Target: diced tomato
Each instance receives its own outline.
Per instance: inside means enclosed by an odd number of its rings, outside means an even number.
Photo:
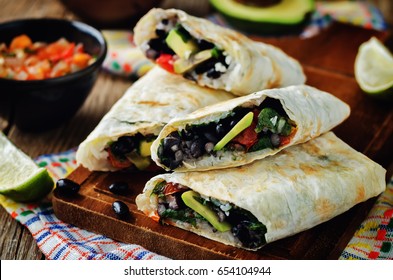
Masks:
[[[109,150],[111,149],[107,149],[108,155],[108,160],[113,167],[120,169],[128,168],[128,167],[132,166],[132,163],[130,161],[126,160],[121,160],[117,159],[115,155]]]
[[[1,77],[6,77],[11,79],[24,80],[37,80],[62,76],[75,72],[88,66],[90,61],[93,59],[92,56],[84,52],[82,43],[75,44],[74,42],[69,42],[66,38],[61,38],[55,42],[49,44],[41,42],[32,42],[28,36],[23,34],[14,38],[11,43],[9,49],[4,43],[0,43],[1,52],[4,61],[0,70]],[[23,50],[22,52],[18,51],[18,55],[16,58],[14,50]]]
[[[10,44],[10,50],[12,51],[16,49],[24,49],[28,47],[32,46],[32,43],[33,44],[31,40],[27,35],[23,34],[23,35],[18,36],[14,38],[13,39]]]
[[[92,57],[88,54],[84,53],[77,53],[73,55],[72,59],[72,63],[76,65],[81,68],[83,68],[87,66],[89,61],[91,58]]]
[[[164,195],[168,195],[176,193],[182,190],[183,188],[180,187],[179,184],[175,184],[170,182],[166,184],[164,189],[163,192]]]
[[[75,44],[71,43],[64,45],[56,42],[49,45],[44,49],[39,52],[39,56],[42,58],[46,58],[52,61],[52,62],[56,62],[63,59],[73,56]]]
[[[258,141],[258,135],[255,131],[256,126],[257,124],[254,117],[254,119],[251,125],[235,137],[232,141],[236,142],[246,147],[247,150],[252,146]]]
[[[282,146],[286,145],[290,143],[291,137],[289,136],[280,136],[280,146]]]
[[[174,62],[173,55],[167,54],[161,54],[156,60],[156,62],[159,66],[163,68],[169,72],[174,73],[174,68],[173,64]]]

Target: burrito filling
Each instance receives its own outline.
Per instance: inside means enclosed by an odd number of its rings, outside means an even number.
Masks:
[[[266,227],[250,212],[231,203],[215,199],[211,197],[205,197],[183,185],[162,181],[156,185],[151,194],[156,196],[157,200],[157,210],[155,219],[169,224],[179,222],[191,227],[198,228],[209,228],[216,234],[225,233],[230,234],[233,239],[241,243],[243,247],[251,249],[256,249],[266,244],[265,235],[267,231]]]
[[[200,74],[206,79],[217,79],[228,70],[232,59],[228,54],[213,43],[202,39],[195,38],[179,23],[177,17],[168,19],[163,19],[157,26],[155,31],[156,37],[148,41],[144,49],[146,57],[154,61],[163,68],[170,72],[180,74],[186,78],[195,81]]]
[[[107,158],[111,165],[116,168],[121,169],[131,169],[144,170],[155,166],[150,158],[150,147],[152,143],[156,137],[155,135],[150,135],[144,136],[138,133],[138,134],[131,136],[121,136],[115,141],[107,143],[105,150],[108,154]]]
[[[259,106],[251,107],[247,108],[243,107],[238,107],[234,109],[221,119],[207,123],[188,125],[183,130],[173,132],[161,140],[157,153],[161,163],[171,169],[175,169],[183,164],[204,156],[211,156],[218,157],[224,152],[231,152],[235,161],[237,155],[243,153],[249,153],[265,149],[276,149],[282,146],[289,144],[296,131],[296,126],[289,118],[282,107],[279,101],[275,99],[268,98]]]

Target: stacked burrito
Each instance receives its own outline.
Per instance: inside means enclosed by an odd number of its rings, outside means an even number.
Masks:
[[[335,217],[357,204],[381,193],[385,189],[384,169],[340,140],[330,131],[345,120],[350,114],[349,106],[331,94],[303,84],[307,81],[300,64],[275,47],[254,41],[234,31],[220,27],[206,20],[190,16],[179,10],[153,9],[142,18],[135,27],[135,42],[147,57],[158,65],[129,88],[80,146],[76,156],[79,163],[92,171],[145,170],[158,168],[164,173],[151,178],[136,199],[138,209],[157,222],[178,227],[222,243],[249,250],[257,250],[269,242],[292,235]]]
[[[135,27],[135,40],[147,57],[173,75],[182,76],[199,85],[229,91],[240,97],[205,107],[187,115],[173,119],[164,126],[151,146],[151,158],[157,165],[170,172],[155,176],[147,182],[143,191],[136,199],[137,208],[155,221],[181,228],[222,243],[249,250],[258,250],[266,244],[311,228],[346,211],[355,205],[381,193],[385,188],[385,169],[339,139],[331,130],[345,120],[350,114],[349,106],[329,93],[304,85],[305,77],[298,63],[273,47],[253,42],[244,36],[176,10],[152,9]]]
[[[279,49],[270,45],[254,41],[243,35],[230,29],[221,27],[207,20],[191,16],[182,11],[174,9],[165,10],[157,8],[147,13],[137,24],[135,28],[135,42],[146,56],[168,71],[176,75],[182,76],[193,81],[199,85],[229,91],[234,94],[240,96],[268,88],[285,87],[291,85],[303,84],[306,80],[301,65],[295,60]]]
[[[151,70],[144,76],[132,85],[103,118],[96,127],[80,145],[76,154],[77,162],[92,171],[144,170],[151,170],[155,168],[155,164],[151,161],[150,152],[150,146],[166,123],[174,118],[185,115],[203,107],[233,98],[233,94],[223,91],[200,87],[180,77],[168,73],[157,67]]]

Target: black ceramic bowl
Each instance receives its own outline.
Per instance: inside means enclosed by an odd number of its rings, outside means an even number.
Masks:
[[[83,43],[85,52],[96,57],[96,61],[84,69],[61,77],[42,80],[20,81],[0,78],[0,114],[10,119],[21,129],[27,131],[42,131],[56,127],[72,117],[82,105],[92,88],[96,80],[107,51],[106,43],[101,33],[93,27],[80,22],[57,19],[41,18],[43,19],[24,19],[0,24],[0,42],[8,45],[14,37],[23,34],[29,35],[33,42],[39,41],[51,43],[62,37],[66,38],[69,42]]]

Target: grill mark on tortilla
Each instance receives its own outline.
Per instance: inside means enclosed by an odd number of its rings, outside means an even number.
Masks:
[[[365,189],[363,185],[358,185],[356,188],[356,203],[358,203],[364,201],[365,197]]]
[[[163,103],[152,101],[140,101],[136,103],[139,104],[146,105],[157,106],[167,106],[171,104],[167,103]]]
[[[330,213],[334,212],[334,206],[328,199],[324,198],[320,198],[315,201],[315,209],[317,214],[324,220]]]

